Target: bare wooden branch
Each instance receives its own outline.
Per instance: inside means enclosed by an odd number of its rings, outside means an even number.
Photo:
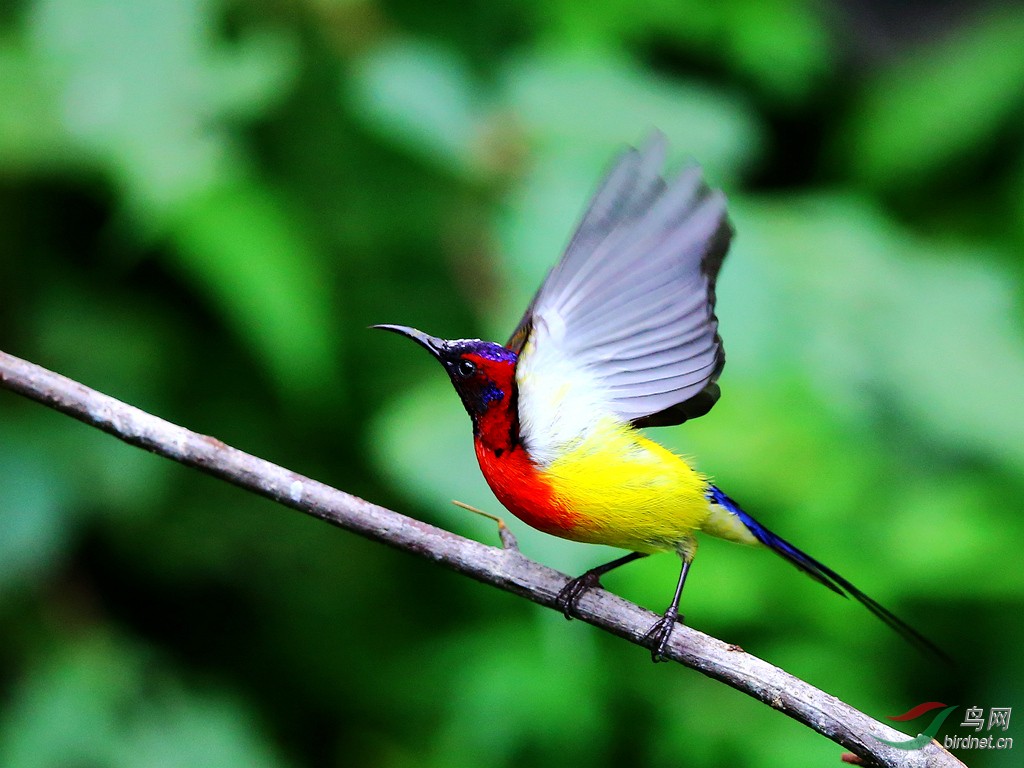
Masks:
[[[568,577],[528,559],[515,549],[487,546],[366,501],[226,445],[220,440],[189,431],[36,365],[0,351],[0,385],[104,431],[128,443],[202,471],[344,529],[439,563],[453,570],[557,610],[556,597]],[[691,628],[679,624],[664,655],[763,702],[850,750],[865,764],[906,768],[964,766],[934,740],[921,750],[903,751],[878,742],[874,737],[898,742],[908,737],[784,671],[740,649]],[[644,634],[659,616],[605,591],[593,589],[580,600],[577,611],[581,620],[641,646]]]

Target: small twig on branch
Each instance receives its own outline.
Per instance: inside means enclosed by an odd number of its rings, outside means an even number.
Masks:
[[[506,550],[513,550],[518,552],[519,548],[517,540],[513,533],[507,526],[502,518],[457,500],[451,502],[456,506],[484,517],[490,519],[496,523],[502,548]]]
[[[29,362],[0,351],[0,385],[104,431],[128,443],[192,467],[344,529],[443,564],[453,570],[559,611],[555,599],[568,577],[524,557],[516,549],[488,546],[373,504],[166,421]],[[868,765],[941,768],[964,765],[934,741],[917,751],[899,750],[877,741],[874,737],[898,742],[906,736],[776,667],[739,649],[684,625],[677,626],[663,655],[758,699],[848,749]],[[643,647],[645,631],[660,617],[604,590],[592,590],[578,602],[579,619]]]

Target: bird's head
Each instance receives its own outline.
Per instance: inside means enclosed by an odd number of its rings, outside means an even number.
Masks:
[[[372,328],[390,331],[413,340],[433,355],[445,368],[468,413],[479,429],[481,417],[502,405],[501,412],[507,412],[514,390],[516,353],[496,343],[473,339],[446,340],[431,336],[413,328],[395,325],[376,325]]]

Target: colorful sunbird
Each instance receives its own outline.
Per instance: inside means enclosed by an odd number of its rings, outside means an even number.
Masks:
[[[475,339],[444,340],[403,325],[375,325],[417,341],[444,366],[472,421],[476,456],[485,479],[499,501],[514,515],[534,528],[562,538],[626,549],[630,553],[570,580],[559,593],[559,605],[570,618],[580,597],[612,569],[656,552],[674,551],[683,561],[670,606],[645,636],[655,661],[662,658],[679,615],[680,596],[697,548],[697,532],[744,544],[766,546],[836,593],[851,596],[912,643],[941,654],[930,641],[835,572],[766,528],[681,457],[647,438],[639,428],[675,425],[707,414],[720,397],[718,379],[726,362],[715,313],[715,282],[733,236],[723,192],[708,188],[697,165],[687,167],[670,179],[662,175],[668,146],[659,134],[641,150],[628,148],[611,168],[590,203],[558,264],[550,271],[506,345]]]

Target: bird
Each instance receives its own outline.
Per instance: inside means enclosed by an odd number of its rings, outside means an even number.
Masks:
[[[643,637],[655,661],[663,661],[679,614],[681,594],[698,547],[698,533],[769,549],[836,593],[853,598],[912,644],[942,655],[930,640],[822,563],[768,529],[688,461],[646,436],[641,428],[675,426],[707,414],[718,400],[725,355],[715,312],[717,278],[734,234],[724,193],[707,185],[699,165],[691,163],[672,175],[665,172],[668,144],[665,135],[656,132],[641,148],[627,147],[610,166],[556,265],[550,270],[506,344],[476,339],[442,339],[404,325],[382,324],[371,327],[402,335],[422,346],[444,367],[472,422],[475,453],[485,480],[501,504],[530,527],[565,539],[620,548],[629,553],[569,580],[556,597],[559,608],[571,619],[582,596],[611,570],[654,553],[673,552],[682,560],[670,606]]]

